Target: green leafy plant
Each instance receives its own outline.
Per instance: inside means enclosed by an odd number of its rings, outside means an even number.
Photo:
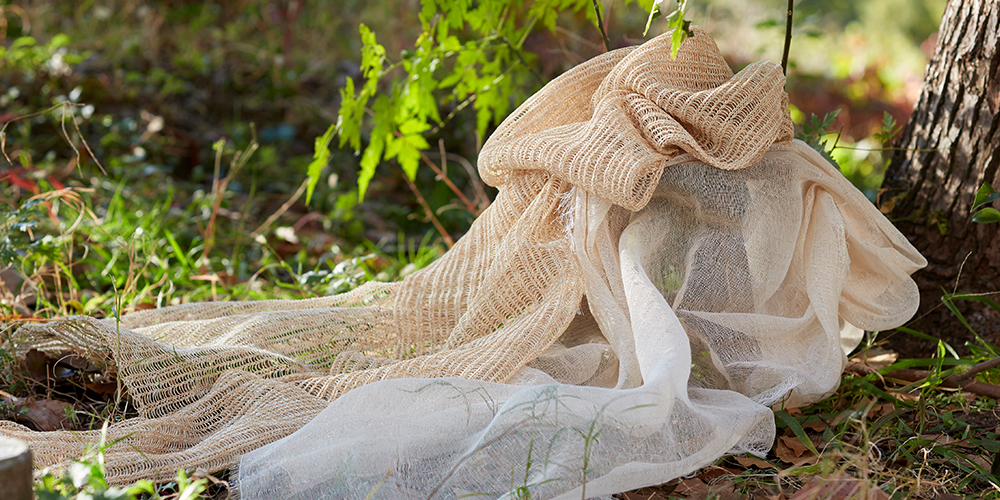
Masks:
[[[838,108],[819,117],[815,113],[802,123],[795,137],[805,142],[831,163],[838,166],[842,173],[859,189],[874,201],[882,182],[882,176],[888,165],[888,158],[882,153],[892,149],[889,145],[902,128],[890,113],[884,111],[879,129],[867,138],[852,144],[849,138],[842,142],[842,132],[831,130],[842,109]]]
[[[40,200],[34,199],[25,202],[18,209],[5,213],[3,218],[0,222],[0,268],[12,265],[31,244],[31,230],[37,226],[36,215],[40,206]]]
[[[358,188],[362,200],[379,162],[395,158],[407,177],[413,181],[420,159],[420,151],[429,147],[423,133],[444,123],[438,105],[438,94],[446,105],[463,107],[471,103],[476,112],[476,129],[481,137],[490,123],[507,113],[512,95],[528,85],[529,71],[525,70],[526,59],[534,57],[523,49],[524,40],[537,22],[554,24],[554,17],[548,20],[537,15],[524,24],[517,23],[513,12],[508,14],[508,2],[489,1],[470,6],[464,2],[438,2],[430,0],[424,2],[420,18],[423,31],[411,50],[403,51],[393,62],[368,26],[361,25],[362,54],[361,71],[365,81],[356,91],[354,79],[349,77],[341,94],[342,102],[337,124],[341,147],[348,145],[361,156]],[[453,31],[469,28],[479,35],[479,39],[462,43]],[[390,78],[388,90],[379,94],[379,82],[399,67],[406,76]],[[372,126],[367,146],[362,150],[361,131],[370,113]]]
[[[376,109],[391,120],[382,130],[381,154],[369,167],[385,164],[390,141],[399,141],[394,161],[430,180],[437,135],[449,139],[468,114],[469,127],[479,133],[479,116],[485,116],[486,130],[502,116],[494,105],[506,103],[510,109],[545,80],[530,47],[494,20],[475,26],[468,13],[500,2],[433,2],[425,36],[412,44],[405,29],[383,32],[378,19],[361,16],[370,26],[368,63],[359,75],[349,71],[356,108],[328,128],[330,118],[299,114],[298,135],[317,138],[313,144],[297,144],[298,154],[265,139],[242,169],[212,168],[210,152],[188,180],[170,172],[184,138],[155,132],[144,112],[165,116],[167,130],[179,128],[163,110],[232,97],[242,114],[206,134],[204,124],[190,135],[206,138],[202,153],[219,137],[234,138],[215,151],[236,162],[234,145],[256,143],[252,120],[271,120],[299,94],[330,103],[336,88],[328,82],[329,95],[301,92],[309,78],[331,82],[343,77],[311,48],[337,45],[327,38],[308,46],[304,38],[320,31],[302,23],[282,22],[299,33],[283,48],[281,35],[258,27],[286,14],[270,10],[272,2],[249,1],[245,12],[233,17],[216,3],[149,3],[151,20],[165,19],[164,29],[151,29],[164,43],[134,42],[145,37],[118,11],[106,20],[95,19],[96,5],[60,7],[35,20],[34,38],[7,45],[2,58],[0,109],[24,116],[83,91],[83,102],[90,98],[98,111],[80,121],[79,135],[94,140],[95,155],[110,168],[99,174],[88,159],[70,168],[59,163],[73,154],[63,141],[78,140],[72,129],[63,137],[53,116],[68,116],[62,108],[30,120],[10,121],[0,137],[12,159],[0,162],[0,240],[6,262],[20,266],[26,279],[39,287],[37,304],[27,303],[33,315],[46,317],[72,313],[119,315],[138,305],[151,307],[201,300],[237,300],[306,297],[344,292],[370,279],[393,281],[422,267],[444,253],[440,240],[417,224],[367,231],[371,220],[394,210],[405,220],[411,210],[374,197],[362,206],[363,192],[317,181],[327,168],[346,179],[341,163],[354,168],[347,155],[331,149],[335,137],[344,141],[345,118],[354,118],[359,159],[364,158],[376,128]],[[923,333],[938,346],[931,359],[901,360],[874,373],[847,375],[835,397],[800,410],[787,409],[778,418],[778,432],[824,455],[815,463],[761,469],[726,459],[721,464],[742,474],[729,476],[743,492],[769,481],[788,496],[816,474],[859,476],[896,498],[997,491],[1000,437],[982,413],[995,409],[996,401],[948,386],[962,375],[984,383],[1000,384],[1000,370],[980,368],[997,352],[977,340],[965,346],[972,354],[960,357],[955,347]],[[109,489],[93,454],[72,469],[46,475],[39,493],[64,498],[173,498],[198,489],[185,473],[159,487],[143,481],[126,488]],[[533,22],[526,40],[581,17],[595,25],[606,40],[607,30],[599,20],[604,6],[593,0],[510,3],[496,14],[522,29]],[[101,48],[82,73],[58,76],[46,69],[53,56],[72,66],[77,43],[91,32],[100,33]],[[831,139],[834,113],[807,121],[801,133],[813,144],[841,154],[852,146],[850,137]],[[319,204],[311,212],[287,197],[286,186],[262,183],[278,172],[309,170],[307,199]],[[236,75],[246,94],[209,94],[199,100],[193,93],[217,74]],[[0,368],[9,392],[22,389],[11,376],[20,366],[12,350],[0,348]],[[538,460],[537,447],[511,485],[512,495],[530,496],[528,473]],[[59,188],[53,181],[60,180],[83,198],[79,207],[56,198],[27,200]],[[871,137],[885,145],[899,128],[892,116],[883,115],[882,128]],[[426,200],[441,214],[450,194],[438,184]],[[107,89],[95,76],[105,66],[124,70]],[[687,26],[682,12],[699,3],[677,2],[678,17],[667,16],[669,27]],[[638,0],[654,20],[671,3]],[[354,31],[355,18],[349,13],[326,33]],[[957,293],[947,298],[945,307],[964,300],[988,301],[989,297]],[[0,338],[14,335],[17,321],[0,323]],[[64,30],[72,40],[43,40],[43,34]],[[991,191],[978,198],[974,213],[996,199]],[[424,117],[399,111],[404,105],[427,110]],[[506,65],[496,65],[495,53],[507,49]],[[395,55],[384,48],[408,45],[413,47]],[[586,23],[573,35],[594,35]],[[98,214],[76,223],[85,208]],[[326,58],[342,60],[350,56],[344,51]],[[261,129],[285,129],[282,122]],[[447,171],[433,172],[444,183]],[[381,12],[381,4],[361,8]],[[161,106],[147,108],[144,98]],[[921,377],[898,378],[913,371]],[[220,118],[201,115],[205,123]],[[450,26],[464,15],[460,28]]]
[[[422,0],[420,16],[422,31],[411,48],[402,51],[397,58],[392,58],[368,26],[360,25],[362,56],[360,67],[363,84],[349,77],[341,93],[341,105],[337,121],[324,135],[316,140],[314,159],[308,170],[310,196],[328,159],[331,136],[336,131],[341,147],[348,146],[361,157],[358,184],[359,201],[363,199],[377,166],[383,161],[396,160],[405,175],[412,181],[423,158],[421,152],[429,147],[427,136],[440,130],[461,110],[471,105],[475,112],[475,132],[481,140],[490,124],[495,124],[510,111],[512,103],[519,102],[544,82],[532,66],[537,56],[525,49],[525,40],[540,27],[555,32],[559,11],[583,12],[596,26],[610,49],[602,18],[602,6],[595,0],[539,0],[527,6],[502,0],[468,1]],[[684,38],[690,34],[689,22],[683,18],[687,0],[681,0],[674,11],[667,16],[668,27],[673,29],[673,56]],[[649,22],[659,15],[660,1],[650,4]],[[366,145],[362,140],[363,131],[369,131]]]
[[[666,15],[667,26],[668,30],[673,30],[672,38],[671,57],[676,58],[678,50],[682,42],[689,36],[693,35],[690,29],[690,21],[685,19],[685,12],[687,8],[687,0],[676,0],[676,9]],[[660,7],[666,0],[654,0],[643,32],[643,36],[647,35],[653,20],[662,15]]]
[[[888,145],[893,138],[902,130],[902,126],[898,124],[895,118],[889,112],[884,112],[883,117],[879,131],[873,134],[872,137],[884,145]]]
[[[109,486],[106,479],[106,471],[104,459],[104,451],[115,443],[107,443],[107,422],[102,426],[99,444],[90,452],[66,467],[57,475],[50,471],[46,471],[33,487],[37,500],[134,500],[141,498],[159,500],[164,498],[157,487],[150,480],[140,480],[127,487]],[[167,497],[176,500],[195,500],[207,489],[209,480],[205,478],[191,480],[182,468],[177,474],[173,487],[177,491]]]
[[[994,208],[984,206],[993,202],[1000,198],[1000,194],[988,183],[984,183],[978,190],[972,208],[973,216],[972,221],[979,223],[995,223],[1000,222],[1000,211]]]
[[[0,68],[8,65],[28,73],[43,70],[53,74],[57,74],[69,71],[69,66],[77,64],[87,58],[89,54],[69,51],[70,37],[61,33],[51,38],[46,44],[41,44],[32,36],[23,36],[16,39],[8,46],[0,46]]]
[[[832,144],[826,137],[831,131],[832,125],[842,110],[838,108],[830,112],[825,113],[822,119],[815,114],[811,114],[809,119],[802,124],[800,131],[796,133],[796,138],[805,142],[829,161],[835,165],[838,163],[831,154],[833,150],[837,148],[838,141],[834,140]]]

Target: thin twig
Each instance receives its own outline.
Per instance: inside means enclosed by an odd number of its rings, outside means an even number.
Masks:
[[[435,173],[459,198],[463,204],[465,204],[467,210],[477,216],[476,207],[465,195],[447,176],[445,172],[444,172],[422,152],[420,152],[421,158]],[[445,158],[443,154],[441,158]]]
[[[270,225],[286,212],[301,196],[305,191],[308,184],[308,179],[306,179],[299,187],[297,191],[273,214],[269,217],[255,230],[251,233],[250,237],[255,238],[268,229]]]
[[[107,173],[100,161],[94,153],[90,147],[88,142],[83,135],[76,117],[75,113],[72,114],[73,123],[77,133],[80,137],[82,143],[88,152],[90,156],[94,161],[98,167],[102,174],[107,175]],[[78,167],[80,164],[78,161]]]
[[[508,46],[512,50],[519,61],[533,76],[538,81],[540,85],[544,85],[546,83],[542,76],[529,65],[528,64],[521,53],[520,49],[516,48],[506,37],[498,37],[498,39]]]
[[[445,178],[447,175],[447,159],[446,152],[443,139],[439,138],[438,143],[439,148],[439,152],[441,156],[441,163],[442,161],[441,169]]]
[[[13,167],[13,164],[10,158],[6,153],[5,148],[6,142],[5,137],[6,137],[5,133],[7,126],[16,121],[44,114],[57,108],[63,106],[63,103],[59,103],[40,111],[24,115],[16,116],[4,122],[0,128],[0,145],[1,143],[0,149],[9,164]]]
[[[607,35],[600,6],[598,0],[593,0],[593,5],[597,20],[599,30],[601,34],[606,51],[610,52],[612,50],[610,41]]]
[[[449,249],[453,247],[454,241],[444,228],[433,212],[429,205],[424,198],[413,181],[408,176],[404,174],[403,177],[406,181],[409,187],[416,197],[418,201],[423,208],[428,218],[442,236],[446,244]]]
[[[959,388],[966,392],[989,397],[995,399],[1000,399],[1000,386],[993,384],[977,381],[962,383],[959,381],[957,376],[953,375],[941,381],[940,386],[950,388]],[[925,380],[931,375],[931,371],[921,370],[904,369],[894,371],[886,374],[887,377],[901,380],[909,382],[917,382]]]
[[[588,47],[596,51],[604,44],[600,43],[596,43],[572,31],[560,26],[555,26],[555,32],[560,35],[563,35],[574,40],[580,44]],[[572,55],[579,63],[586,59],[586,58],[565,48],[565,41],[561,38],[558,39],[563,46],[563,50],[564,54]]]
[[[924,152],[946,151],[951,149],[950,147],[938,148],[927,148],[925,149],[915,148],[888,147],[878,148],[855,147],[849,146],[837,146],[837,149],[841,149],[863,151],[873,152],[892,151]]]
[[[475,100],[478,94],[471,94],[457,106],[442,120],[440,124],[434,126],[427,134],[437,134],[445,124],[449,123],[454,116]]]
[[[252,142],[245,150],[236,152],[227,175],[220,181],[218,180],[220,165],[223,149],[221,144],[217,151],[216,162],[213,185],[213,191],[215,194],[211,213],[205,233],[205,247],[203,253],[203,265],[208,262],[209,252],[215,241],[215,222],[220,211],[222,199],[225,195],[228,185],[237,173],[246,165],[249,158],[258,147],[257,142]]]
[[[481,444],[474,449],[469,451],[460,458],[430,493],[426,498],[429,499],[433,498],[436,494],[448,481],[457,470],[467,461],[478,453],[503,439],[527,426],[532,418],[526,418],[516,424],[504,430],[500,434]]]
[[[970,251],[966,256],[961,263],[957,274],[955,280],[955,285],[953,289],[952,296],[958,293],[957,292],[958,287],[961,276],[964,269],[964,265],[974,252],[975,251]]]
[[[793,11],[793,6],[794,0],[788,0],[787,6],[786,30],[785,34],[783,54],[781,63],[783,74],[787,75],[787,65],[792,35]]]
[[[480,178],[476,170],[467,159],[459,155],[452,153],[445,153],[451,160],[460,164],[467,173],[472,184],[476,192],[475,196],[478,213],[482,213],[491,203],[485,191],[484,184]],[[429,152],[428,155],[432,158],[437,153]]]
[[[64,138],[74,152],[77,165],[79,166],[81,162],[81,156],[80,151],[69,136],[65,126],[67,110],[74,118],[73,123],[76,123],[75,117],[75,113],[73,113],[72,107],[67,106],[65,101],[61,109],[60,120],[60,127]],[[106,175],[102,168],[102,173]]]

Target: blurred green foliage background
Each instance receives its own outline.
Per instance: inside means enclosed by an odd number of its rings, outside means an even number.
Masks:
[[[25,277],[40,287],[35,304],[4,302],[4,313],[81,312],[109,314],[113,295],[127,290],[125,306],[162,305],[192,300],[316,295],[343,291],[367,279],[396,279],[432,261],[445,249],[396,165],[380,164],[363,203],[359,203],[356,182],[360,158],[350,149],[335,148],[308,207],[299,195],[314,152],[314,139],[336,122],[346,79],[360,80],[360,23],[369,26],[392,59],[399,60],[420,34],[419,1],[289,0],[188,1],[184,0],[0,0],[0,122],[4,155],[0,160],[0,247]],[[802,0],[796,4],[788,86],[795,122],[840,109],[827,138],[845,175],[875,200],[887,157],[874,138],[886,111],[902,124],[915,102],[945,0]],[[758,59],[781,61],[785,0],[701,0],[690,3],[687,18],[708,28],[735,69]],[[557,15],[554,29],[533,29],[522,45],[527,58],[509,70],[520,74],[510,110],[554,76],[605,50],[590,11],[567,9]],[[474,110],[455,101],[441,102],[442,112],[453,117],[427,135],[429,159],[448,158],[447,177],[470,198],[494,193],[471,175],[480,143]],[[458,238],[475,216],[432,171],[421,167],[414,182],[447,232]],[[608,35],[614,47],[640,43],[664,29],[660,20],[642,37],[650,2],[604,1]],[[475,38],[471,32],[458,32],[462,42]]]

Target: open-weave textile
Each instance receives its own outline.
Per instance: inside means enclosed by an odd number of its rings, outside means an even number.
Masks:
[[[179,467],[215,470],[238,465],[238,488],[242,498],[451,498],[474,495],[496,498],[592,497],[667,481],[710,463],[726,453],[766,453],[775,437],[770,406],[814,401],[837,386],[847,350],[858,342],[860,329],[880,330],[899,325],[914,313],[919,296],[909,275],[926,262],[837,170],[793,136],[780,67],[759,62],[733,75],[707,33],[697,28],[671,60],[669,35],[597,57],[560,76],[517,109],[487,141],[478,160],[481,176],[500,190],[497,199],[447,255],[399,283],[371,283],[339,296],[306,300],[192,304],[128,314],[118,323],[80,317],[20,328],[17,351],[72,349],[114,364],[142,417],[111,425],[108,440],[121,440],[105,451],[110,480],[169,479]],[[0,422],[0,433],[29,440],[40,465],[52,465],[77,455],[98,435],[90,433],[35,433],[10,422]]]

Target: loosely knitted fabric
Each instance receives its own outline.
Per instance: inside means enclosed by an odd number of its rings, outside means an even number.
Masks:
[[[141,417],[110,425],[105,458],[111,482],[172,478],[179,467],[214,471],[238,465],[238,494],[245,498],[451,498],[473,495],[497,498],[589,498],[664,482],[693,471],[728,453],[766,453],[775,437],[771,406],[812,401],[837,388],[847,349],[857,342],[859,329],[882,330],[901,324],[915,312],[919,295],[909,275],[926,261],[835,168],[793,137],[782,71],[771,63],[755,63],[733,75],[708,34],[697,27],[672,60],[669,34],[597,57],[552,81],[509,116],[484,145],[479,160],[480,175],[500,193],[463,238],[442,258],[398,283],[370,283],[343,295],[305,300],[189,304],[127,314],[120,322],[79,317],[20,327],[13,339],[16,352],[72,350],[113,365]],[[39,465],[54,465],[80,455],[98,432],[33,432],[12,422],[0,422],[0,434],[28,440]]]

